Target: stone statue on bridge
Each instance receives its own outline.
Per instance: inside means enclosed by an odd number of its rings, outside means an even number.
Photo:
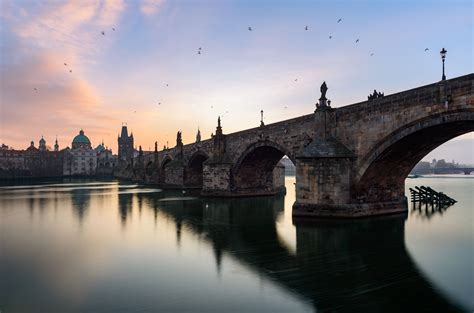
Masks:
[[[326,85],[325,81],[324,81],[320,88],[321,94],[321,98],[319,99],[322,99],[326,100],[326,93],[328,89],[327,85]]]
[[[326,97],[326,95],[328,88],[325,81],[324,81],[320,88],[321,94],[321,96],[318,103],[316,103],[316,107],[317,109],[321,108],[325,108],[330,107],[330,99],[329,101]]]
[[[183,145],[182,138],[182,133],[183,132],[179,131],[177,133],[177,138],[176,143],[177,141],[177,146],[179,146]]]

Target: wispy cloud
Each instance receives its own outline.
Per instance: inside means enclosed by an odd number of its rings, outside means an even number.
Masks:
[[[139,5],[141,13],[148,16],[157,14],[160,10],[165,1],[163,0],[142,0]]]
[[[84,127],[102,135],[106,132],[105,128],[116,122],[113,118],[113,114],[106,114],[100,94],[91,84],[85,75],[87,69],[111,42],[108,36],[116,26],[125,8],[124,0],[104,0],[100,1],[57,1],[22,7],[13,1],[2,3],[2,23],[7,26],[2,32],[6,35],[1,46],[1,116],[0,141],[19,143],[29,137],[34,138],[45,132],[57,134],[65,142],[69,142],[72,134],[79,128]],[[69,131],[64,133],[65,125]],[[107,36],[101,35],[104,30]]]

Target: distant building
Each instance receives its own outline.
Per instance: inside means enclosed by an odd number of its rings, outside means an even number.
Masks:
[[[67,150],[64,164],[63,168],[63,172],[64,176],[92,176],[96,174],[97,160],[97,153],[92,147],[89,138],[85,135],[83,130],[81,129],[78,135],[73,138],[72,144],[72,148]]]
[[[96,151],[97,157],[97,167],[96,171],[98,175],[112,175],[114,169],[117,164],[117,156],[112,154],[112,150],[105,147],[104,143],[102,142],[101,144],[97,146],[94,150]]]
[[[64,153],[60,151],[51,151],[47,148],[45,139],[42,137],[39,142],[39,147],[35,148],[33,140],[30,145],[26,150],[21,150],[9,149],[7,145],[2,145],[2,149],[0,151],[0,178],[7,179],[22,177],[60,177],[63,173],[63,165]]]
[[[134,156],[134,141],[133,134],[128,135],[128,131],[127,126],[122,126],[121,133],[119,137],[118,138],[118,156],[119,162],[124,162],[129,163],[132,159]]]

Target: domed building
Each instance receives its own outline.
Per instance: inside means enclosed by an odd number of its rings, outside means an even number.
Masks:
[[[88,137],[84,135],[84,131],[81,129],[78,135],[74,137],[73,141],[72,142],[72,149],[84,148],[87,149],[92,149],[91,144],[91,143]]]
[[[72,148],[68,150],[68,156],[64,163],[64,168],[63,172],[65,176],[92,176],[96,174],[97,160],[97,153],[92,147],[91,143],[89,139],[81,128],[78,135],[75,136],[72,142]]]

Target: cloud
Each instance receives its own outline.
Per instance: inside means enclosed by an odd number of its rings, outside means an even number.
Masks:
[[[2,24],[6,26],[1,30],[0,89],[0,140],[20,148],[24,147],[26,138],[37,138],[42,134],[51,136],[57,134],[62,142],[69,143],[71,136],[80,128],[85,127],[92,133],[104,136],[111,124],[116,122],[112,115],[107,113],[103,101],[98,92],[89,81],[86,75],[87,69],[112,41],[100,35],[102,30],[110,31],[118,22],[125,7],[124,0],[104,0],[100,1],[57,1],[22,7],[13,1],[2,3]]]
[[[163,0],[142,0],[139,7],[142,14],[149,16],[154,15],[158,13],[165,1]]]

